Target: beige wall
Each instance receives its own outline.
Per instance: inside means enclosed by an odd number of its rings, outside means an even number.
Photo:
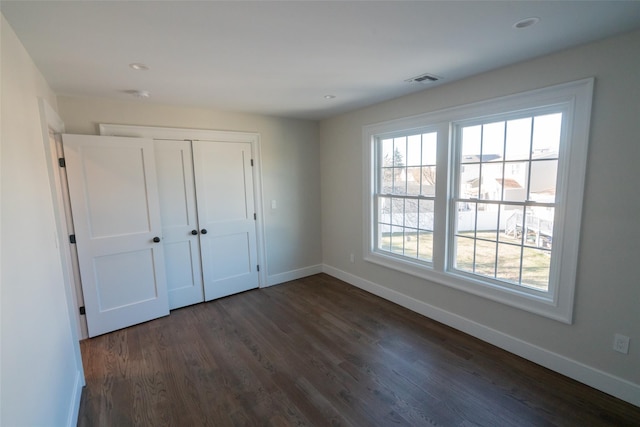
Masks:
[[[102,99],[75,98],[60,96],[58,100],[59,112],[68,133],[85,134],[99,134],[98,125],[102,123],[255,132],[261,135],[262,174],[266,243],[267,272],[272,281],[291,272],[321,264],[319,153],[317,123],[313,121],[280,118],[203,109],[158,105],[142,100],[118,101]],[[271,210],[271,200],[276,200],[277,210]]]
[[[597,376],[598,370],[624,381],[613,383],[615,388],[627,380],[639,403],[640,377],[640,282],[637,266],[640,259],[640,200],[638,186],[640,179],[640,86],[640,32],[636,32],[501,69],[345,114],[320,123],[323,251],[324,263],[355,278],[381,285],[382,294],[392,289],[420,304],[428,304],[458,320],[470,330],[477,329],[492,334],[512,337],[515,346],[522,340],[533,353],[541,348],[546,355],[555,354],[548,366],[568,358],[577,370],[584,364]],[[567,325],[440,285],[363,261],[363,125],[419,114],[592,76],[596,78],[575,302],[574,324]],[[612,351],[613,335],[617,332],[631,337],[631,348],[628,356]],[[355,264],[349,263],[349,252],[357,255]]]
[[[1,192],[1,219],[0,223],[1,243],[1,287],[0,414],[0,426],[50,425],[63,426],[75,421],[81,386],[84,380],[76,358],[79,354],[78,343],[73,332],[76,327],[70,319],[59,252],[57,248],[55,217],[47,170],[38,103],[38,98],[42,97],[55,107],[57,100],[11,28],[2,15],[1,22]]]

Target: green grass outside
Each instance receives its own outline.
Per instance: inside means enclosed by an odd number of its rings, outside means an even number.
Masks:
[[[476,237],[493,241],[476,240],[475,273],[482,275],[544,291],[548,289],[550,262],[550,253],[539,249],[524,247],[522,269],[522,280],[520,280],[520,259],[521,251],[520,240],[500,233],[496,243],[496,233],[486,232],[479,232]],[[432,233],[427,232],[418,234],[392,235],[383,236],[381,240],[381,249],[412,258],[428,261],[432,260],[433,237]],[[456,268],[463,271],[474,272],[474,247],[473,232],[468,233],[459,233],[456,239]],[[497,248],[497,264],[496,261],[496,244]]]

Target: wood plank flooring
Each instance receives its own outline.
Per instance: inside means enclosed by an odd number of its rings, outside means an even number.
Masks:
[[[81,342],[87,384],[81,402],[78,426],[373,426],[640,426],[640,409],[372,295],[326,275],[322,274],[173,311],[170,316]]]

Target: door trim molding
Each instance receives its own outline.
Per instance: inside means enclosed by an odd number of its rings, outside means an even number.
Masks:
[[[64,284],[65,295],[67,304],[69,325],[73,346],[74,362],[76,369],[74,385],[71,395],[67,415],[67,426],[73,426],[77,420],[80,404],[82,388],[86,383],[79,341],[81,337],[85,338],[83,329],[81,328],[82,320],[77,309],[77,298],[72,271],[71,250],[67,234],[66,216],[57,160],[57,153],[51,143],[49,134],[50,130],[57,134],[64,133],[65,125],[57,113],[43,97],[38,99],[43,144],[46,157],[46,163],[51,193],[56,231],[57,244]]]
[[[253,177],[255,210],[257,215],[256,222],[257,254],[260,267],[259,276],[259,287],[268,286],[267,274],[266,243],[264,229],[264,215],[261,158],[261,142],[259,133],[251,132],[214,130],[146,126],[109,124],[99,124],[100,135],[107,136],[138,137],[151,138],[157,140],[190,140],[250,143],[254,162],[254,170]]]

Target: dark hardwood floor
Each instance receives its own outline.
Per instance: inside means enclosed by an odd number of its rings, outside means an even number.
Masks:
[[[257,290],[173,311],[170,316],[81,342],[87,385],[83,391],[78,426],[293,426],[416,426],[429,425],[452,426],[640,426],[640,409],[332,278],[323,274],[264,289]]]

